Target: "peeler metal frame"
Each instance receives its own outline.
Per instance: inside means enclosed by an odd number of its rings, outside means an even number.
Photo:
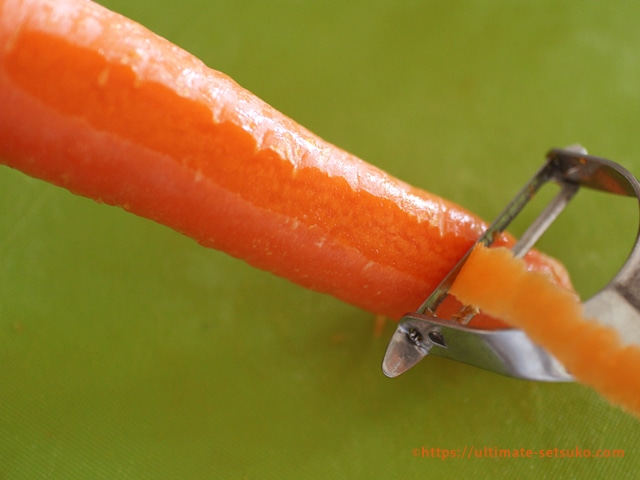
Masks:
[[[471,252],[472,247],[417,310],[404,316],[391,339],[383,361],[383,373],[389,377],[396,377],[411,368],[429,354],[452,359],[504,375],[528,380],[545,381],[572,381],[573,377],[555,358],[530,340],[524,332],[518,329],[480,330],[466,325],[478,311],[474,307],[466,306],[449,319],[437,318],[436,309],[444,299]],[[554,182],[560,186],[560,190],[512,248],[515,256],[521,257],[531,248],[567,205],[581,186],[618,195],[634,197],[640,202],[640,183],[629,171],[612,161],[589,155],[580,145],[548,151],[546,163],[522,189],[476,242],[489,246],[497,235],[505,229],[545,183]],[[640,231],[629,257],[611,282],[598,293],[584,303],[584,313],[587,318],[592,318],[617,330],[623,342],[640,344]]]

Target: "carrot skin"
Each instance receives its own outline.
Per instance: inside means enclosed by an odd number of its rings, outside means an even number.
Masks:
[[[523,262],[514,258],[510,251],[503,249],[488,249],[480,246],[475,248],[450,291],[461,300],[479,307],[489,314],[501,319],[511,326],[524,330],[532,340],[555,356],[577,380],[593,388],[612,402],[621,406],[640,418],[640,378],[637,373],[640,362],[640,348],[636,345],[623,345],[618,333],[608,326],[598,323],[597,319],[587,319],[583,317],[582,306],[574,294],[553,284],[547,276],[534,272],[528,272]],[[504,278],[511,279],[505,283]]]
[[[189,54],[130,20],[85,0],[3,0],[0,9],[0,162],[79,194],[119,207],[173,228],[208,247],[219,249],[306,287],[328,293],[370,311],[396,318],[416,308],[486,227],[480,219],[448,201],[411,187],[324,141],[258,99],[223,74],[210,69]],[[532,268],[552,272],[562,284],[569,281],[558,263],[532,252],[528,258]],[[511,241],[504,236],[498,243],[507,244]]]

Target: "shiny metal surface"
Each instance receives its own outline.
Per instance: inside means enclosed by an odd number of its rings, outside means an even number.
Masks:
[[[572,381],[572,377],[557,360],[532,342],[524,332],[516,329],[485,331],[465,326],[476,312],[469,306],[450,319],[439,319],[435,313],[438,306],[444,299],[469,255],[471,249],[444,279],[415,313],[407,314],[401,321],[388,346],[383,363],[383,372],[390,377],[396,377],[411,368],[429,354],[445,357],[508,376],[536,381]],[[523,256],[557,217],[581,186],[618,195],[634,197],[640,201],[640,183],[632,174],[619,165],[608,160],[588,155],[582,147],[577,146],[564,149],[553,149],[547,155],[547,162],[514,198],[476,243],[491,244],[496,234],[504,230],[545,183],[552,181],[560,184],[560,191],[527,230],[513,248],[515,256]],[[640,249],[638,236],[628,259],[611,282],[584,304],[585,316],[599,321],[617,330],[624,342],[640,344]]]

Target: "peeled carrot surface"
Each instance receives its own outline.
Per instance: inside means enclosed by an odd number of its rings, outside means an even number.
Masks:
[[[640,349],[636,346],[623,346],[617,333],[612,328],[584,318],[581,305],[573,293],[558,287],[544,274],[527,271],[526,265],[520,260],[515,259],[508,249],[488,249],[480,246],[475,248],[455,282],[450,291],[464,303],[478,306],[485,312],[527,332],[531,339],[556,357],[577,380],[592,387],[614,403],[618,404],[640,417],[640,377],[637,373],[640,362]]]
[[[85,0],[0,0],[0,162],[89,198],[117,206],[170,227],[193,238],[205,246],[219,249],[306,287],[329,294],[373,312],[396,318],[416,308],[482,232],[486,225],[469,212],[437,196],[415,189],[315,136],[220,73],[210,69],[194,57],[132,21]],[[563,269],[554,261],[534,251],[526,257],[530,268],[552,273],[560,284],[569,283]],[[488,328],[501,324],[485,317],[475,323]],[[497,243],[509,244],[511,240],[504,235]]]

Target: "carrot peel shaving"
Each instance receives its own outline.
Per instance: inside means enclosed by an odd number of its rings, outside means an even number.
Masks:
[[[611,402],[640,418],[640,377],[637,373],[640,366],[640,347],[633,345],[624,345],[616,331],[594,319],[588,319],[583,316],[582,305],[573,292],[559,286],[545,273],[528,271],[524,262],[513,257],[511,251],[505,248],[489,248],[479,245],[473,251],[450,291],[463,303],[478,306],[482,311],[526,332],[532,340],[557,358],[578,381],[594,389]]]

